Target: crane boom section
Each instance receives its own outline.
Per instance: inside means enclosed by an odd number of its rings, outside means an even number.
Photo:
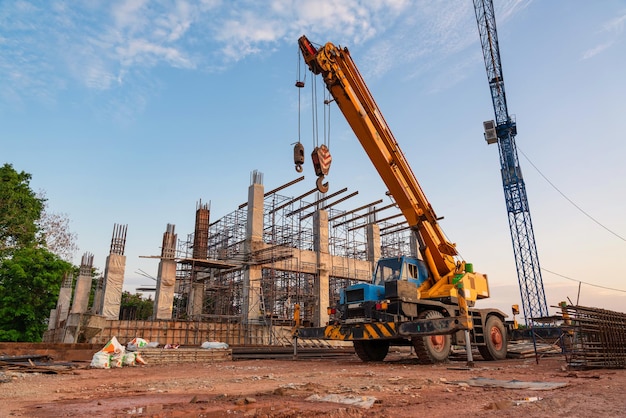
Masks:
[[[489,139],[486,132],[485,138],[489,144],[498,143],[502,181],[508,215],[510,231],[517,270],[524,315],[527,325],[536,318],[548,316],[548,311],[545,295],[525,184],[518,158],[516,142],[517,128],[515,120],[508,113],[494,9],[493,0],[473,0],[476,18],[495,117],[495,130],[496,140]],[[492,125],[489,121],[484,123],[484,124]]]
[[[454,244],[448,241],[438,223],[438,219],[432,207],[428,201],[411,168],[351,57],[347,48],[341,49],[329,42],[317,50],[306,37],[302,36],[299,40],[299,45],[306,63],[314,74],[321,74],[327,87],[406,219],[412,229],[417,230],[423,241],[421,250],[435,283],[444,279],[450,283],[454,275],[464,274],[465,264],[457,260],[458,253]],[[479,275],[486,282],[486,275]],[[488,297],[483,294],[477,297]]]

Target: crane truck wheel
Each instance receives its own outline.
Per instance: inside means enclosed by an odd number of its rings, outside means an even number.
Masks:
[[[388,353],[389,349],[389,341],[381,340],[355,340],[353,343],[355,351],[357,355],[362,361],[367,362],[378,362],[383,361]]]
[[[451,351],[451,335],[431,335],[433,336],[417,337],[413,337],[411,341],[415,350],[420,364],[433,364],[447,361],[449,355]],[[420,319],[442,318],[443,316],[440,312],[431,310],[423,312],[419,316]]]
[[[484,335],[485,345],[478,346],[479,352],[484,359],[489,361],[506,359],[507,353],[507,336],[504,325],[499,317],[492,315],[487,318],[484,329]]]

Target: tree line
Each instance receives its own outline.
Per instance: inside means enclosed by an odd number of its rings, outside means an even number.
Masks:
[[[78,276],[79,268],[71,263],[77,249],[77,236],[69,230],[69,220],[66,215],[48,211],[46,194],[34,192],[30,186],[31,174],[15,170],[11,164],[6,163],[0,169],[0,341],[21,341],[32,342],[41,341],[43,334],[47,329],[50,310],[55,308],[63,278],[67,275]],[[152,300],[148,299],[142,302],[140,295],[133,295],[124,291],[126,300],[140,312],[143,320],[152,315]]]

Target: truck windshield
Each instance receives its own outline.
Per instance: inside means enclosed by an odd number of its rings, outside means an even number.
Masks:
[[[401,261],[397,259],[390,260],[380,260],[377,266],[375,274],[373,279],[373,283],[377,285],[383,285],[387,281],[396,280],[400,279],[401,269]]]

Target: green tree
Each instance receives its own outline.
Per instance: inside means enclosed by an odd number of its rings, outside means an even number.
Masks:
[[[122,294],[120,309],[120,319],[125,320],[146,320],[152,318],[154,306],[154,302],[149,296],[147,299],[143,299],[142,295],[138,293],[132,294],[125,290]]]
[[[33,246],[37,244],[37,237],[39,229],[37,223],[41,216],[44,206],[45,199],[38,198],[30,187],[31,174],[23,172],[17,172],[11,164],[6,164],[0,168],[0,257],[8,251],[15,248]]]
[[[0,266],[0,341],[20,341],[35,342],[40,341],[47,328],[47,323],[50,312],[56,305],[63,274],[73,269],[71,264],[62,260],[44,248],[25,247],[17,249],[12,251],[12,256],[1,261]]]
[[[71,240],[55,239],[68,231],[64,216],[50,217],[42,219],[45,213],[45,197],[36,195],[30,186],[31,174],[16,171],[11,164],[4,164],[0,169],[0,341],[40,341],[46,329],[50,311],[55,307],[64,273],[74,269],[72,265],[50,251],[66,256],[73,249]],[[49,251],[46,247],[47,241],[56,244]],[[63,248],[70,250],[64,253]]]

